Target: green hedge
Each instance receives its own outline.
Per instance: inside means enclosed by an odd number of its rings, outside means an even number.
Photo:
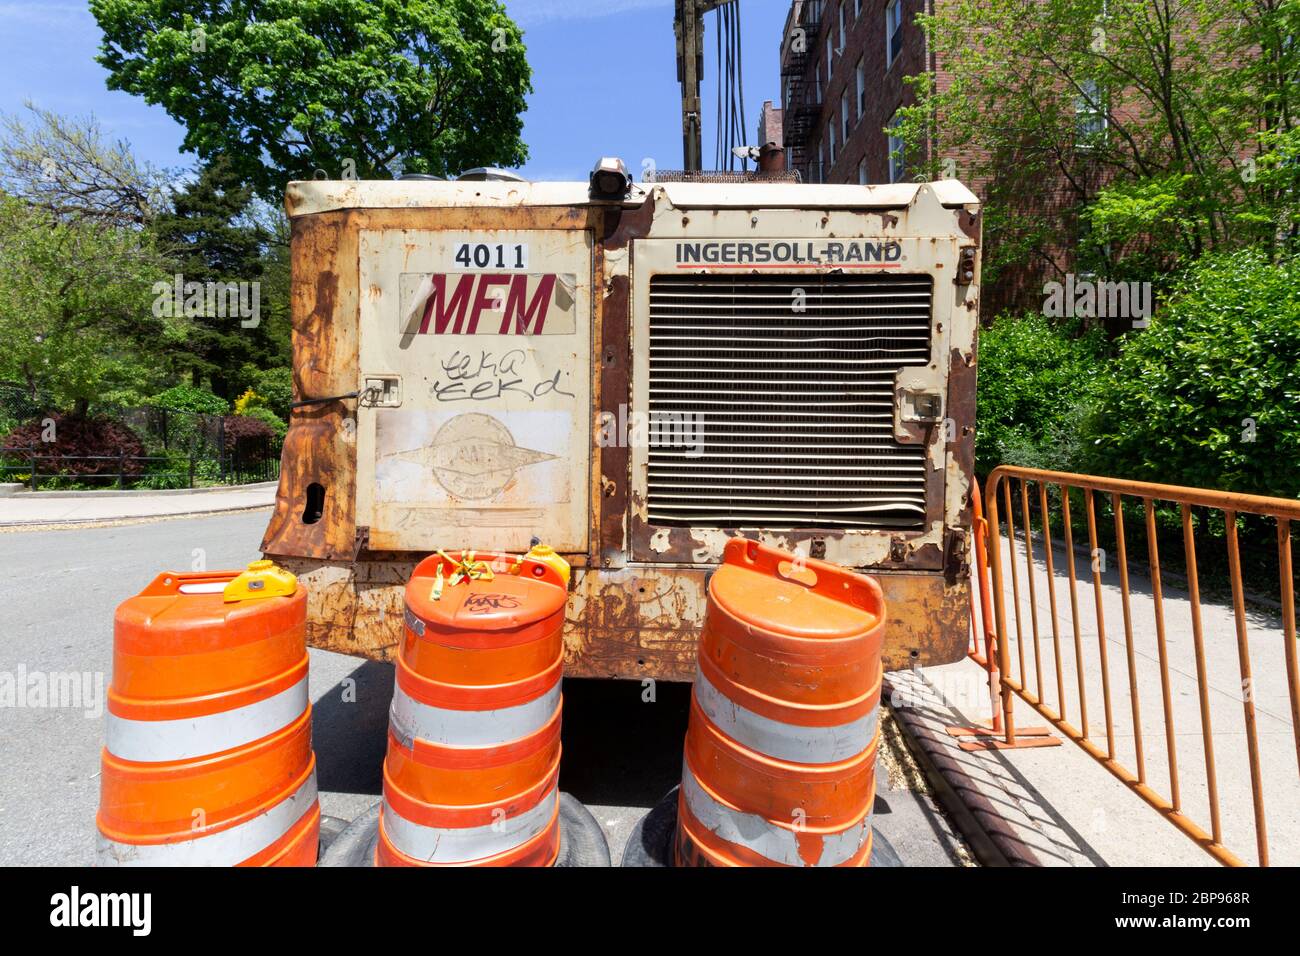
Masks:
[[[278,444],[284,440],[288,427],[286,423],[273,411],[269,407],[255,406],[246,410],[241,417],[251,418],[264,424],[270,429],[273,440]]]
[[[1104,372],[1108,345],[1100,329],[1081,335],[1077,324],[1053,322],[1039,314],[1018,315],[1001,315],[980,333],[976,449],[976,469],[982,477],[1000,463],[1068,471],[1077,459],[1081,422],[1086,416],[1093,388]]]
[[[289,368],[276,368],[258,371],[250,383],[254,390],[265,399],[266,406],[282,420],[288,420],[292,399],[292,374]]]
[[[1169,299],[1156,313],[1149,328],[1125,334],[1119,357],[1108,366],[1086,424],[1089,441],[1081,463],[1090,471],[1128,478],[1283,497],[1300,497],[1300,258],[1274,262],[1257,253],[1247,251],[1201,259],[1176,279]]]
[[[147,400],[145,404],[158,408],[216,415],[226,415],[230,409],[229,402],[208,390],[188,384],[179,384],[169,388]]]
[[[1099,329],[1089,332],[1036,315],[999,317],[980,337],[976,470],[982,475],[1003,463],[1284,497],[1300,497],[1300,258],[1275,262],[1255,252],[1245,251],[1203,258],[1174,278],[1149,327],[1124,334],[1112,349]]]

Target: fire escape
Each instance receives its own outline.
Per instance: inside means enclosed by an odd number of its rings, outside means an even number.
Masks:
[[[823,89],[818,77],[817,51],[825,0],[795,0],[782,57],[782,81],[784,85],[783,124],[784,144],[788,151],[788,166],[799,173],[802,183],[820,183],[823,178],[820,152],[810,150],[810,144],[819,127],[823,101]]]

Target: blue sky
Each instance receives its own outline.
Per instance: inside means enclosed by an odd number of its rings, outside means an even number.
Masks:
[[[672,26],[673,0],[505,0],[508,10],[523,29],[534,76],[524,134],[532,157],[523,172],[533,179],[584,179],[598,155],[621,155],[636,174],[647,157],[661,168],[681,168],[680,101]],[[128,140],[138,156],[164,167],[189,165],[194,159],[179,152],[183,132],[160,107],[150,107],[134,96],[106,90],[104,70],[94,62],[100,36],[84,0],[0,0],[0,112],[21,112],[26,99],[55,112],[80,116],[94,114],[109,137]],[[779,37],[789,5],[787,0],[741,0],[747,130],[754,130],[761,101],[779,97]],[[714,86],[707,81],[703,93],[705,118],[704,157],[713,157]],[[706,18],[706,78],[713,75],[714,14]]]

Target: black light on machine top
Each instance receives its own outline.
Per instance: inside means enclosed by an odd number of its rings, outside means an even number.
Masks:
[[[591,171],[589,192],[591,200],[621,200],[627,196],[632,184],[632,178],[624,162],[618,157],[602,157]]]

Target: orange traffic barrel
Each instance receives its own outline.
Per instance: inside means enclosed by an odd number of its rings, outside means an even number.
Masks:
[[[317,854],[320,815],[312,743],[305,632],[307,596],[294,577],[266,561],[256,561],[244,572],[163,573],[141,592],[119,606],[115,616],[113,673],[108,697],[98,824],[100,865],[219,866],[312,866]]]
[[[474,865],[481,866],[551,866],[560,847],[558,778],[560,757],[562,634],[567,596],[567,566],[552,553],[541,549],[519,559],[496,553],[440,552],[419,563],[406,587],[404,637],[398,656],[375,862],[382,866]]]
[[[725,547],[723,563],[711,577],[686,738],[676,845],[677,866],[865,866],[869,863],[882,672],[881,650],[885,609],[880,587],[873,579],[821,561],[803,559],[753,541],[733,538]]]

